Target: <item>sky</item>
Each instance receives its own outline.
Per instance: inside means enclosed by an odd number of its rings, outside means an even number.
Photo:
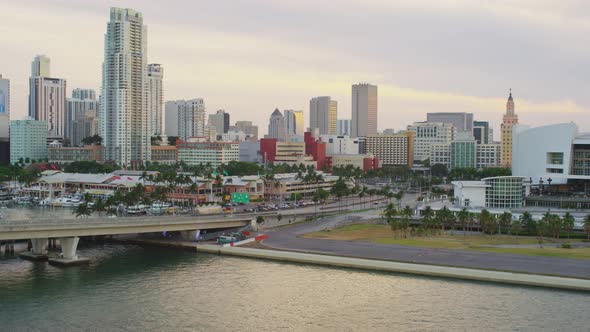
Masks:
[[[68,96],[73,88],[92,88],[100,91],[105,32],[111,6],[132,8],[143,13],[144,23],[148,28],[148,63],[161,63],[164,68],[164,100],[204,98],[208,114],[223,108],[231,114],[231,121],[252,120],[265,134],[270,115],[275,108],[303,110],[308,126],[309,98],[327,95],[338,101],[338,118],[351,118],[351,85],[358,82],[378,84],[378,128],[400,130],[415,121],[425,121],[427,112],[474,112],[476,120],[492,122],[497,140],[509,88],[512,89],[520,122],[533,126],[573,121],[584,131],[590,131],[590,3],[584,0],[501,0],[479,1],[457,0],[230,0],[103,1],[93,0],[0,0],[0,74],[11,80],[11,119],[22,119],[27,114],[29,65],[37,53],[51,57],[51,75],[67,80]]]

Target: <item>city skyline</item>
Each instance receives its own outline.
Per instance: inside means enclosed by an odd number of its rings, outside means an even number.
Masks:
[[[133,1],[110,3],[89,2],[79,6],[60,1],[47,2],[24,1],[7,5],[0,17],[12,31],[18,30],[20,34],[1,34],[0,40],[7,50],[0,72],[11,81],[12,119],[22,119],[26,115],[30,59],[39,54],[46,54],[52,61],[52,75],[68,81],[68,96],[72,88],[89,88],[99,91],[105,21],[111,4],[141,11],[149,24],[150,59],[167,67],[164,101],[182,99],[187,95],[205,98],[209,114],[218,109],[226,109],[235,120],[253,120],[264,131],[273,109],[306,109],[309,98],[318,95],[329,95],[339,103],[339,119],[350,118],[350,86],[358,82],[367,82],[379,86],[379,131],[388,128],[402,129],[415,121],[424,121],[427,112],[472,112],[479,121],[489,121],[495,132],[499,130],[508,89],[512,87],[521,122],[535,126],[558,122],[577,121],[584,132],[590,130],[590,102],[584,94],[583,84],[576,84],[584,75],[588,50],[572,41],[572,34],[555,36],[558,32],[582,34],[590,25],[568,8],[525,2],[516,7],[500,4],[477,7],[474,2],[461,1],[458,9],[453,9],[448,2],[425,1],[415,4],[400,2],[393,4],[369,1],[361,11],[369,14],[381,9],[395,9],[415,16],[418,9],[424,10],[421,20],[437,15],[438,23],[419,25],[409,38],[389,28],[406,21],[401,14],[379,15],[372,26],[382,28],[374,31],[374,45],[358,44],[362,46],[379,46],[370,51],[364,49],[351,52],[331,41],[328,46],[315,45],[317,41],[306,28],[299,34],[291,31],[292,20],[302,17],[310,2],[286,2],[270,7],[263,1],[253,1],[252,7],[261,11],[257,14],[250,8],[252,15],[284,14],[289,10],[295,11],[282,28],[266,32],[261,28],[274,22],[258,22],[244,31],[232,25],[207,24],[224,15],[234,17],[234,12],[224,12],[222,4],[204,4],[205,21],[195,23],[176,18],[173,13],[159,13],[155,4]],[[462,32],[452,44],[478,46],[470,50],[470,57],[456,53],[453,47],[441,48],[433,33],[438,30],[444,36],[454,31],[453,25],[437,26],[452,18],[457,19],[468,29],[488,33],[479,41],[473,33]],[[340,29],[344,23],[337,20],[354,9],[348,1],[343,1],[331,14],[323,3],[315,13],[305,19],[313,24],[316,16],[329,16]],[[352,30],[343,27],[342,33],[328,29],[320,33],[337,41]],[[394,37],[402,46],[397,55],[384,44],[385,37]],[[20,20],[10,13],[25,11],[31,20]],[[362,30],[351,34],[352,40],[363,44]],[[187,45],[185,41],[197,36],[198,45]],[[314,48],[313,56],[294,51]],[[52,30],[42,29],[49,21],[58,25]],[[486,29],[475,17],[494,24]],[[171,7],[192,5],[172,0]],[[582,11],[585,5],[573,3],[572,7]],[[77,41],[78,48],[68,47],[72,39]],[[77,23],[78,29],[60,28]],[[506,56],[506,47],[516,51]],[[493,60],[484,51],[497,54]],[[522,27],[517,32],[509,27]],[[390,24],[384,18],[395,19]],[[489,38],[491,32],[499,36]],[[253,119],[253,114],[264,114]],[[574,65],[582,69],[571,70]],[[405,43],[412,36],[413,42]],[[569,54],[565,59],[560,53]]]

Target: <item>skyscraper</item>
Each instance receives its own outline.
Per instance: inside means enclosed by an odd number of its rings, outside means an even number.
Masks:
[[[363,137],[377,134],[378,108],[378,90],[376,85],[366,84],[356,84],[352,86],[352,137]]]
[[[490,133],[489,122],[485,121],[474,121],[473,124],[473,135],[475,138],[477,142],[477,144],[487,144],[491,141],[489,136]]]
[[[303,135],[303,111],[285,110],[284,113],[286,136],[297,135]]]
[[[162,119],[163,97],[163,89],[162,85],[163,79],[163,74],[164,70],[160,64],[148,64],[147,70],[148,92],[147,102],[151,128],[150,129],[150,135],[154,136],[163,134],[162,127]]]
[[[225,112],[225,110],[219,110],[214,114],[210,114],[209,117],[209,123],[210,125],[215,127],[216,133],[220,135],[228,132],[229,129],[230,117],[229,113]]]
[[[510,167],[512,163],[512,127],[516,124],[518,124],[518,117],[515,112],[515,106],[511,91],[511,88],[509,95],[506,105],[506,112],[503,117],[503,121],[501,125],[501,137],[502,145],[501,160],[501,164],[506,167]]]
[[[5,78],[4,79],[0,73],[0,114],[10,115],[10,83],[9,79]]]
[[[304,112],[301,110],[294,110],[293,113],[295,117],[295,122],[296,126],[295,130],[295,134],[299,136],[303,136],[305,131],[304,124]]]
[[[48,133],[48,137],[63,137],[65,128],[66,89],[66,81],[62,79],[50,77],[50,59],[43,55],[39,55],[34,58],[31,67],[31,76],[29,80],[29,116],[34,119],[40,121],[44,121],[47,125]]]
[[[312,130],[316,128],[319,129],[319,134],[324,135],[328,134],[332,135],[336,135],[337,111],[337,101],[333,100],[332,101],[330,96],[314,97],[310,101],[310,129]]]
[[[99,126],[105,150],[105,160],[115,161],[123,166],[150,160],[151,154],[149,113],[147,109],[146,97],[148,85],[146,81],[147,63],[147,29],[143,24],[142,14],[132,9],[111,8],[110,16],[105,35],[105,44],[102,80],[101,106],[99,118]]]
[[[206,114],[204,101],[201,97],[189,100],[184,100],[170,101],[166,102],[166,134],[169,136],[177,136],[182,140],[186,140],[191,137],[202,137],[206,136],[205,130],[206,126],[205,119]]]
[[[285,141],[286,137],[285,122],[283,115],[277,108],[271,115],[269,123],[268,136],[270,138],[274,138],[280,141]]]
[[[72,92],[72,98],[67,98],[66,103],[64,138],[68,139],[71,146],[79,146],[83,138],[97,134],[97,119],[98,103],[95,91],[90,89],[74,89]]]

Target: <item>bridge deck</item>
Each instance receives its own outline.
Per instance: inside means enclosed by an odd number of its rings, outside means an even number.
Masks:
[[[251,215],[233,216],[217,216],[154,216],[119,218],[94,218],[72,219],[41,219],[25,221],[0,222],[0,240],[10,240],[40,238],[82,236],[109,235],[171,231],[178,231],[204,229],[238,227],[247,225],[256,217]]]

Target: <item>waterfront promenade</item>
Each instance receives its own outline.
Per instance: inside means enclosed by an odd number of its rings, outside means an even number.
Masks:
[[[304,234],[323,230],[352,220],[360,222],[378,217],[378,211],[347,215],[329,216],[317,221],[309,223],[303,223],[288,227],[279,228],[267,231],[269,238],[262,242],[264,246],[274,249],[310,253],[322,254],[392,261],[458,267],[548,275],[590,279],[590,260],[574,259],[508,254],[502,254],[454,249],[445,249],[425,248],[385,244],[380,244],[358,241],[346,241],[304,238]]]

